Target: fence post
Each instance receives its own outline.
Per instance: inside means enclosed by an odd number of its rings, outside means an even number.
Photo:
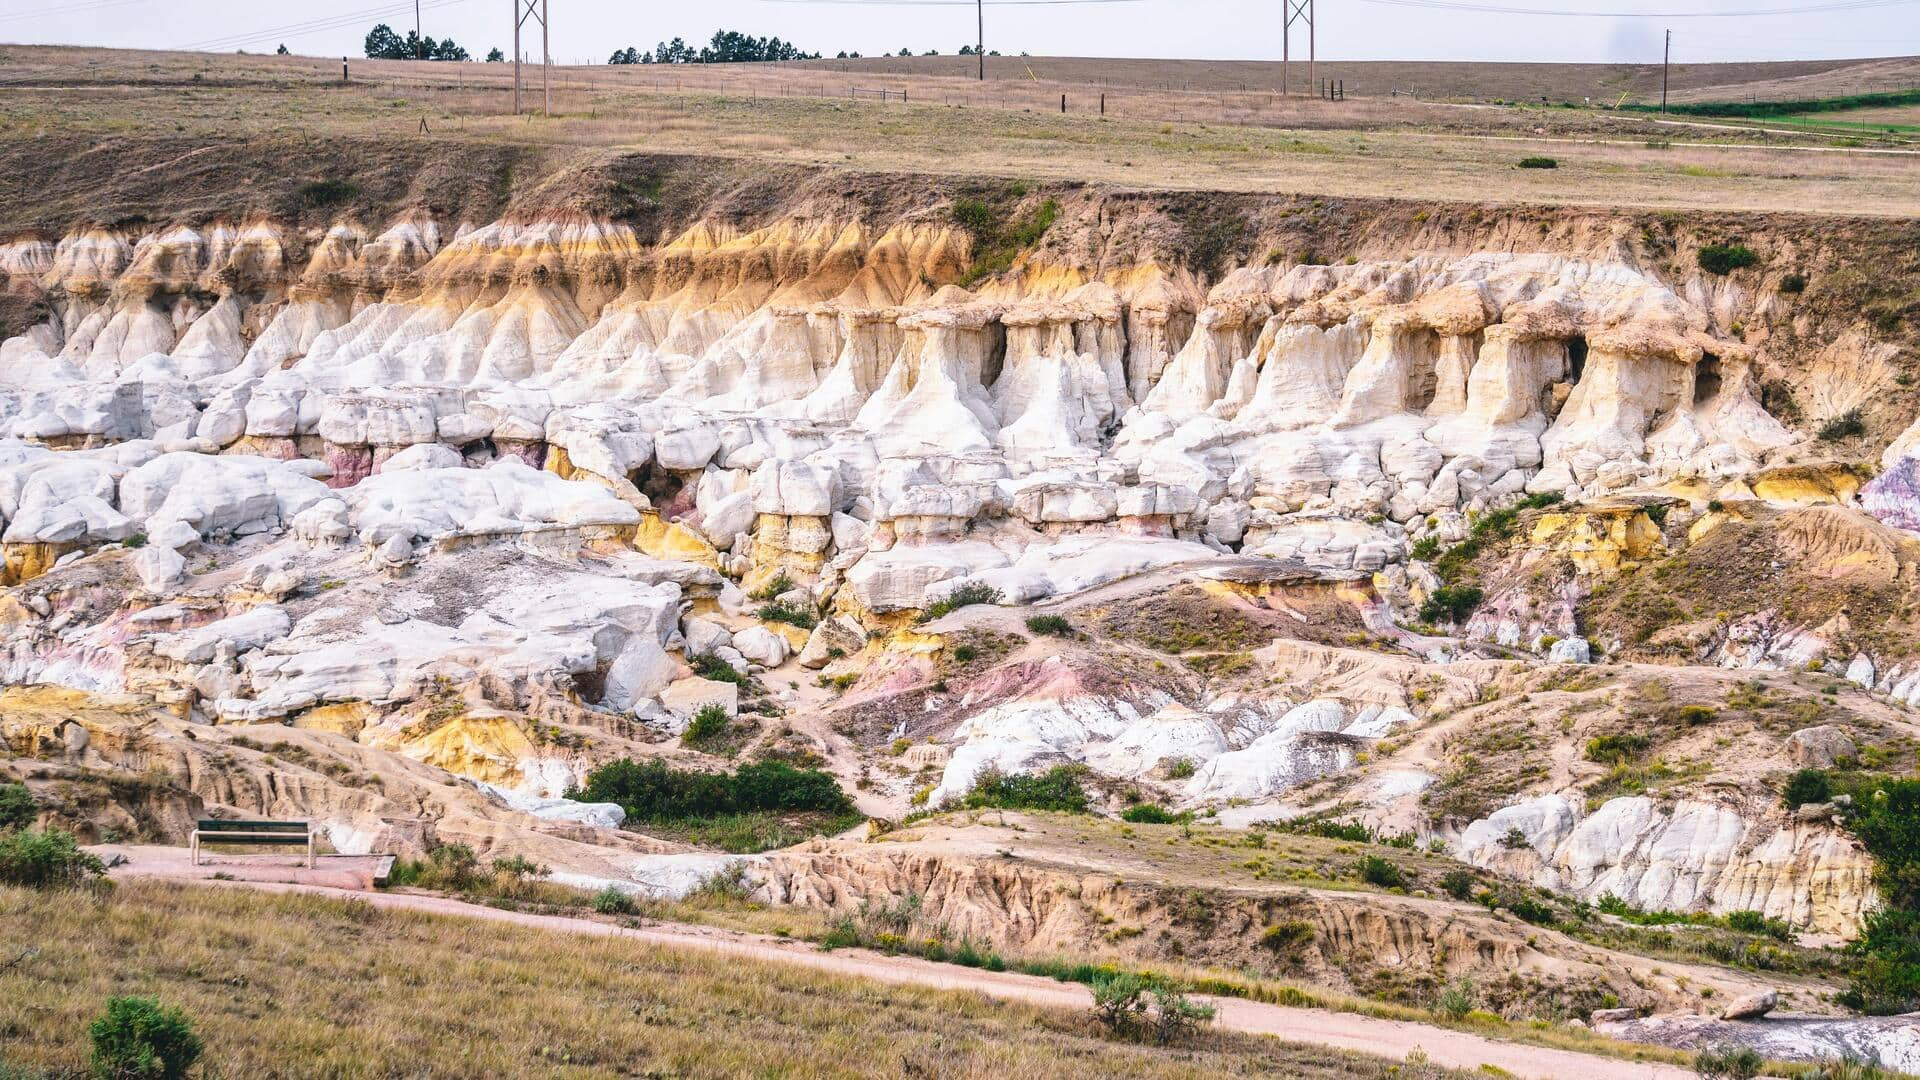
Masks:
[[[1063,93],[1061,97],[1061,111],[1064,115],[1067,111],[1067,95]]]
[[[342,66],[342,83],[345,84],[349,82],[348,60],[344,55],[341,60]]]
[[[1100,115],[1104,116],[1106,113],[1106,94],[1102,93],[1100,96]]]

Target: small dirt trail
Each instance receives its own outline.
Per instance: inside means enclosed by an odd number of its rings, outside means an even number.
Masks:
[[[806,944],[693,925],[658,924],[636,929],[588,919],[512,912],[430,895],[356,891],[276,883],[222,882],[224,886],[284,893],[304,893],[356,900],[380,908],[486,920],[555,932],[621,938],[664,947],[698,950],[896,984],[977,992],[993,998],[1078,1011],[1091,1006],[1090,992],[1084,987],[1029,975],[991,972],[855,950],[822,952]],[[1439,1027],[1322,1010],[1293,1008],[1229,998],[1202,998],[1217,1009],[1217,1028],[1354,1051],[1401,1062],[1416,1048],[1436,1065],[1472,1071],[1484,1064],[1530,1080],[1694,1080],[1695,1073],[1674,1066],[1626,1061],[1571,1051],[1506,1042]]]

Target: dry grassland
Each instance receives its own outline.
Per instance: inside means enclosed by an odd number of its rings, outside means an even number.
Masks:
[[[810,1077],[979,1077],[1090,1076],[1156,1078],[1273,1075],[1331,1080],[1388,1076],[1386,1061],[1225,1033],[1212,1033],[1200,1047],[1166,1049],[1107,1040],[1086,1015],[991,1001],[979,995],[873,983],[740,959],[374,908],[346,901],[135,881],[103,903],[0,888],[0,961],[24,957],[0,971],[0,1064],[24,1070],[74,1070],[85,1066],[87,1025],[112,995],[150,994],[187,1011],[207,1045],[211,1077],[543,1076]],[[1398,1077],[1444,1075],[1401,1067]]]
[[[557,73],[554,118],[509,116],[502,64],[418,65],[354,61],[354,82],[338,84],[338,64],[301,59],[15,48],[3,50],[12,81],[0,83],[0,129],[21,136],[77,133],[136,137],[365,136],[535,144],[561,150],[691,152],[864,170],[1086,180],[1122,186],[1571,205],[1911,215],[1920,208],[1920,157],[1843,151],[1826,138],[1792,136],[1803,148],[1733,145],[1776,138],[1725,126],[1675,127],[1583,110],[1468,107],[1373,99],[1332,105],[1260,96],[1279,112],[1237,123],[1129,117],[1125,98],[1110,101],[1109,115],[1061,113],[1052,88],[1029,108],[846,98],[823,75],[781,66],[756,69],[565,69]],[[1557,158],[1557,170],[1519,170],[1516,162],[1534,154]],[[777,96],[748,83],[775,76],[789,81]]]

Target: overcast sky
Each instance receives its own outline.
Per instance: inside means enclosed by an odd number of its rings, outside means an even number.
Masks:
[[[1920,0],[1888,0],[1880,7],[1787,15],[1714,18],[1612,18],[1544,17],[1419,9],[1354,0],[1318,0],[1320,56],[1335,59],[1659,61],[1662,30],[1675,29],[1675,62],[1911,55],[1920,52]],[[951,53],[974,38],[972,5],[882,6],[765,0],[652,0],[551,0],[555,60],[601,63],[614,48],[631,44],[644,49],[676,35],[699,44],[720,27],[785,38],[811,51],[893,52],[903,47]],[[239,47],[269,52],[278,42],[306,55],[359,54],[366,29],[384,20],[404,33],[413,23],[411,7],[388,0],[338,0],[325,4],[247,0],[0,0],[0,41],[170,48],[209,42],[223,35],[263,34]],[[988,0],[988,48],[1046,55],[1277,59],[1279,0],[1144,0],[1106,5],[1000,7]],[[423,24],[428,36],[452,36],[476,56],[510,43],[509,0],[424,0]],[[1495,0],[1501,6],[1562,10],[1705,12],[1816,6],[1831,0]],[[298,30],[292,25],[368,11],[342,27]]]

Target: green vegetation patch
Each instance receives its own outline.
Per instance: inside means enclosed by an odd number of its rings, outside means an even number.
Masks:
[[[760,851],[787,845],[813,835],[840,832],[858,823],[860,815],[833,775],[772,760],[748,764],[729,774],[676,769],[660,761],[621,759],[596,769],[570,797],[583,801],[615,803],[627,811],[630,826],[645,826],[677,833],[689,839],[734,852]]]
[[[952,210],[953,221],[973,236],[975,260],[959,282],[960,286],[970,288],[987,279],[1010,270],[1020,254],[1036,246],[1058,218],[1060,207],[1056,200],[1048,198],[1025,213],[1016,216],[1012,208],[1025,194],[1025,186],[1017,185],[993,197],[966,197],[955,199]]]
[[[1058,765],[1039,775],[1006,774],[992,767],[982,773],[961,804],[962,808],[1052,811],[1071,813],[1086,813],[1091,802],[1083,782],[1089,771],[1083,765]]]

